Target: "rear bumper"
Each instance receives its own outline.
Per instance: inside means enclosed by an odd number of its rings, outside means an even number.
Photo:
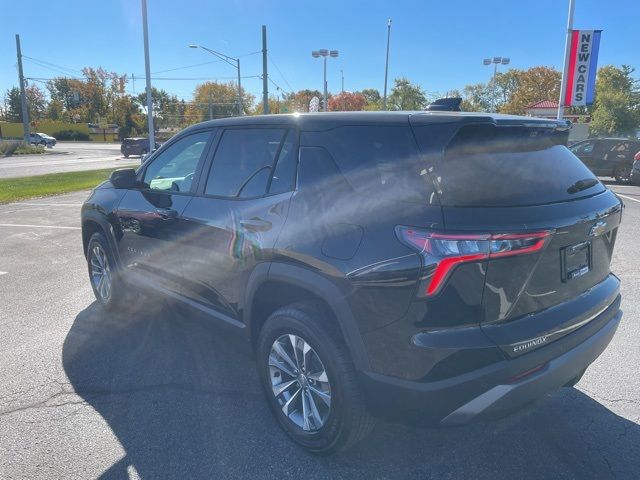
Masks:
[[[410,381],[369,372],[362,373],[362,382],[372,409],[377,415],[399,419],[409,418],[423,423],[461,424],[480,419],[498,418],[521,408],[550,392],[567,384],[580,375],[604,350],[611,340],[621,319],[620,300],[619,295],[609,307],[585,326],[543,347],[514,358],[508,358],[481,368],[446,379],[432,382]]]

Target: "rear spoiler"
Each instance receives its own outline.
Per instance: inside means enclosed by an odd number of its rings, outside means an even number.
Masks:
[[[458,97],[448,97],[444,98],[440,98],[429,104],[426,108],[427,111],[461,111],[460,106],[462,102],[462,98]]]

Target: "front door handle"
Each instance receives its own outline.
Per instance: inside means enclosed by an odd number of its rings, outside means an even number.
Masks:
[[[162,219],[167,220],[173,219],[177,218],[178,214],[176,210],[171,209],[167,208],[158,208],[157,207],[156,212]]]
[[[272,223],[266,220],[256,218],[252,218],[252,219],[240,221],[240,225],[245,229],[251,231],[257,232],[262,231],[269,231],[272,227]]]

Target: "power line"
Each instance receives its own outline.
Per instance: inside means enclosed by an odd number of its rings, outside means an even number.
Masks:
[[[82,70],[80,70],[68,67],[63,66],[50,62],[25,55],[21,55],[25,58],[38,63],[43,64],[42,66],[49,65],[47,66],[52,67],[60,70],[64,70],[72,72],[83,73]]]
[[[292,92],[290,92],[281,87],[269,76],[268,75],[268,79],[277,89],[282,91],[287,94],[292,94]]]
[[[284,76],[282,72],[277,65],[270,54],[268,52],[268,57],[271,62],[279,73],[284,82],[285,82],[291,91],[295,90],[291,87],[291,86],[287,80]]]

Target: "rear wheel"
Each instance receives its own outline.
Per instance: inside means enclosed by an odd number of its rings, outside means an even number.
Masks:
[[[296,443],[315,453],[332,453],[352,446],[366,436],[376,423],[366,406],[356,378],[356,373],[349,354],[338,333],[322,310],[309,303],[298,303],[279,309],[268,318],[260,333],[258,344],[257,362],[260,377],[270,406],[280,425]]]
[[[629,183],[631,180],[631,169],[632,171],[631,165],[620,165],[615,168],[614,174],[615,180],[621,183]]]
[[[125,296],[125,292],[120,280],[116,264],[114,260],[113,254],[104,235],[100,233],[94,233],[88,242],[87,254],[88,270],[94,295],[99,303],[105,308],[110,310],[116,308],[124,303]]]

